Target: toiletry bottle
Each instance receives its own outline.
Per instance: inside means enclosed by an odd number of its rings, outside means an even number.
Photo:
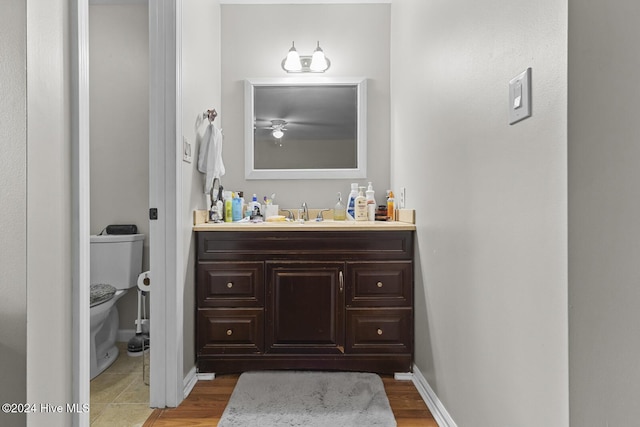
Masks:
[[[366,192],[367,212],[367,217],[368,221],[375,221],[376,204],[375,197],[375,192],[372,186],[372,182],[368,182],[368,187]]]
[[[342,193],[338,192],[338,200],[334,208],[333,220],[338,221],[344,221],[346,218],[346,210],[344,205],[342,202],[341,194]]]
[[[235,221],[240,221],[242,218],[242,202],[240,198],[238,193],[235,193],[233,198],[232,199],[232,221],[237,222]]]
[[[252,201],[249,205],[250,215],[254,216],[255,212],[260,213],[261,209],[261,205],[258,201],[257,199],[257,195],[254,193],[252,197]]]
[[[224,222],[232,222],[233,220],[232,209],[232,203],[233,193],[229,191],[225,191],[224,200]]]
[[[354,220],[355,218],[355,199],[358,195],[358,183],[351,183],[351,191],[348,198],[347,207],[347,219],[350,220]]]
[[[389,195],[387,201],[387,215],[388,221],[395,221],[395,204],[394,195],[392,191],[389,191]]]
[[[359,193],[355,200],[355,221],[367,221],[367,202],[365,197],[364,192],[365,187],[359,187]]]
[[[238,197],[240,200],[240,219],[241,219],[247,215],[245,215],[246,209],[245,200],[243,196],[243,191],[239,191],[238,193]]]
[[[224,220],[224,193],[223,186],[219,184],[218,193],[215,202],[217,208],[218,216],[218,222],[220,222]]]

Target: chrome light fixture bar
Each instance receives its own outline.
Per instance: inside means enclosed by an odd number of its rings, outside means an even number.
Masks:
[[[307,56],[303,56],[299,55],[293,41],[292,46],[289,50],[287,57],[282,60],[281,65],[284,70],[289,73],[322,73],[329,69],[331,64],[330,60],[325,55],[318,41],[316,49],[314,51],[313,55]]]

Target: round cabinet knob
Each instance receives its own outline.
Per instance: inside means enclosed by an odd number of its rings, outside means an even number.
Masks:
[[[379,328],[377,330],[377,334],[380,335],[384,334],[383,333],[383,330]]]
[[[228,282],[226,286],[227,286],[227,288],[231,289],[233,287],[233,283],[232,282]]]
[[[383,282],[379,281],[378,280],[377,284],[376,284],[378,288],[382,288],[383,286]]]
[[[233,332],[231,329],[228,329],[226,332],[227,335],[230,336],[234,333]]]

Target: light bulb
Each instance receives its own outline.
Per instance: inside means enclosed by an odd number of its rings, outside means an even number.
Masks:
[[[294,42],[292,42],[292,46],[289,51],[286,58],[284,66],[285,70],[290,71],[300,71],[302,68],[299,55],[295,47]]]
[[[319,72],[325,71],[328,67],[327,61],[323,51],[320,47],[318,42],[317,48],[315,50],[313,54],[312,59],[310,66],[310,70],[314,71]]]
[[[282,130],[280,129],[275,129],[272,133],[273,137],[277,138],[278,139],[282,138],[284,134]]]

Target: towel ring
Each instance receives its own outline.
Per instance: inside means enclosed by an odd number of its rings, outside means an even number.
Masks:
[[[215,109],[210,109],[212,110],[208,110],[204,113],[203,114],[203,119],[208,119],[211,124],[215,119],[216,118],[218,113],[217,112]]]

